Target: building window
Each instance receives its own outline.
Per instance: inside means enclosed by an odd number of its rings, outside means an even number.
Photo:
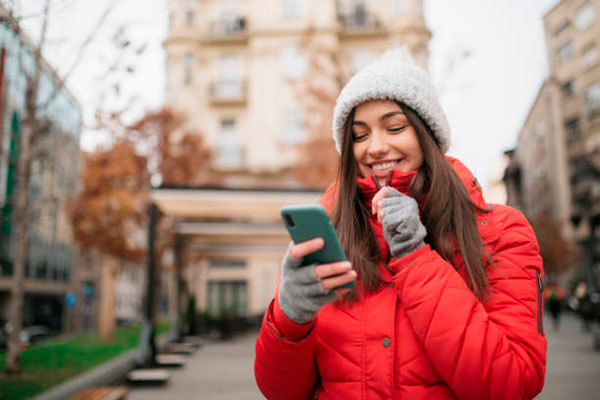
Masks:
[[[219,68],[219,79],[217,87],[217,96],[220,98],[238,98],[242,96],[241,62],[239,56],[232,54],[226,54],[221,57]]]
[[[187,0],[185,8],[185,23],[189,26],[190,26],[194,24],[194,18],[196,15],[196,0]]]
[[[555,32],[555,36],[558,36],[562,33],[567,29],[569,28],[570,24],[571,23],[567,20],[566,20],[556,28]]]
[[[207,308],[210,315],[214,317],[229,315],[242,316],[247,314],[248,308],[247,281],[209,281],[207,291]]]
[[[583,70],[587,70],[597,65],[599,58],[599,52],[597,46],[594,44],[590,44],[584,48],[581,60]]]
[[[289,79],[298,79],[304,76],[308,66],[308,62],[306,52],[300,47],[296,45],[290,45],[283,48],[282,52],[282,56],[284,76]]]
[[[283,0],[283,16],[287,18],[288,17],[300,17],[301,10],[300,9],[300,1],[298,0]]]
[[[185,54],[184,59],[184,84],[189,86],[192,82],[193,76],[193,72],[195,61],[195,57],[193,53],[189,52]]]
[[[567,141],[571,141],[576,139],[577,138],[581,135],[581,130],[580,121],[578,117],[568,119],[565,123],[565,127],[567,139]]]
[[[594,83],[586,89],[585,94],[585,107],[587,115],[590,116],[600,111],[600,83]]]
[[[576,92],[575,80],[573,79],[572,79],[567,82],[561,86],[561,91],[563,95],[563,96],[568,97],[573,96]]]
[[[535,121],[534,130],[534,134],[535,138],[539,139],[539,138],[543,137],[544,133],[544,120],[543,118],[539,118]]]
[[[218,142],[218,150],[217,165],[220,167],[230,168],[239,166],[241,159],[241,154],[235,120],[232,118],[226,118],[221,121],[221,124]]]
[[[297,144],[303,142],[305,137],[304,116],[302,111],[299,110],[287,111],[285,115],[284,140],[285,145],[292,145]]]
[[[374,60],[374,55],[372,51],[367,49],[358,49],[353,51],[350,58],[350,63],[351,73],[354,74],[369,64]]]
[[[396,15],[401,15],[405,13],[405,0],[395,0],[394,2],[395,4]]]
[[[558,59],[560,63],[564,62],[572,57],[573,51],[573,47],[572,42],[567,42],[567,43],[563,45],[558,49],[557,53]]]
[[[593,5],[588,2],[584,6],[580,8],[576,15],[575,20],[575,24],[579,30],[584,30],[593,24],[595,17],[595,9]]]

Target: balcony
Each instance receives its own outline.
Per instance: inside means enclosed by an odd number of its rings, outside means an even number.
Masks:
[[[246,103],[247,97],[247,86],[245,81],[239,80],[234,80],[230,81],[219,81],[213,82],[210,86],[210,92],[209,94],[211,105],[242,105]]]
[[[210,43],[243,43],[247,41],[248,37],[247,21],[245,17],[241,16],[237,16],[229,18],[214,21],[209,24],[206,41]]]
[[[349,14],[342,14],[338,15],[338,19],[340,26],[340,35],[347,37],[381,36],[387,34],[386,30],[379,20],[374,16],[370,14],[362,7],[357,7],[354,11]]]

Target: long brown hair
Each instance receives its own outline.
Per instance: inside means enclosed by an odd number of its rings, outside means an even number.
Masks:
[[[446,260],[459,269],[460,265],[454,265],[456,250],[460,253],[468,278],[469,287],[480,300],[484,300],[489,286],[485,271],[484,257],[491,264],[491,260],[484,250],[477,226],[476,211],[487,212],[473,203],[463,183],[443,155],[429,128],[411,108],[398,102],[416,132],[423,155],[423,164],[418,170],[409,187],[409,194],[416,199],[426,198],[422,211],[421,220],[427,231],[426,242]],[[332,218],[343,248],[361,280],[366,293],[375,291],[381,283],[378,264],[384,260],[369,221],[370,213],[360,196],[356,181],[359,171],[353,152],[352,125],[354,109],[345,123],[338,177],[338,191]],[[358,289],[355,288],[344,298],[351,302],[359,298]]]

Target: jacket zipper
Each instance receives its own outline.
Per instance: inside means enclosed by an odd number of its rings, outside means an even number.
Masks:
[[[537,291],[538,309],[537,322],[538,334],[543,335],[544,334],[543,329],[543,287],[544,287],[540,271],[537,274]]]

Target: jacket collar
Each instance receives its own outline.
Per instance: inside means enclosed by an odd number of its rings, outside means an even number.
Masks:
[[[488,207],[483,197],[481,187],[476,179],[468,168],[464,164],[454,157],[447,156],[445,157],[463,183],[469,194],[471,199],[475,205],[481,208],[486,208]],[[391,186],[403,194],[407,194],[410,183],[416,174],[416,171],[404,172],[395,169],[388,179],[387,186]],[[361,197],[367,206],[370,207],[373,196],[379,191],[380,187],[377,181],[374,177],[369,176],[367,177],[361,177],[357,178],[357,184],[361,194]]]
[[[469,194],[474,204],[479,207],[485,209],[489,208],[483,197],[482,190],[477,180],[464,164],[454,157],[446,156],[446,160],[448,161],[463,183]],[[368,207],[370,207],[371,199],[379,189],[378,189],[370,176],[363,178],[357,178],[357,183],[363,199]],[[395,171],[392,178],[391,186],[403,193],[407,193],[407,188],[413,176],[404,176],[412,173],[414,177],[415,172],[407,173],[402,173],[399,171]],[[328,188],[320,200],[321,203],[330,213],[333,208],[337,197],[337,181],[334,181]]]

